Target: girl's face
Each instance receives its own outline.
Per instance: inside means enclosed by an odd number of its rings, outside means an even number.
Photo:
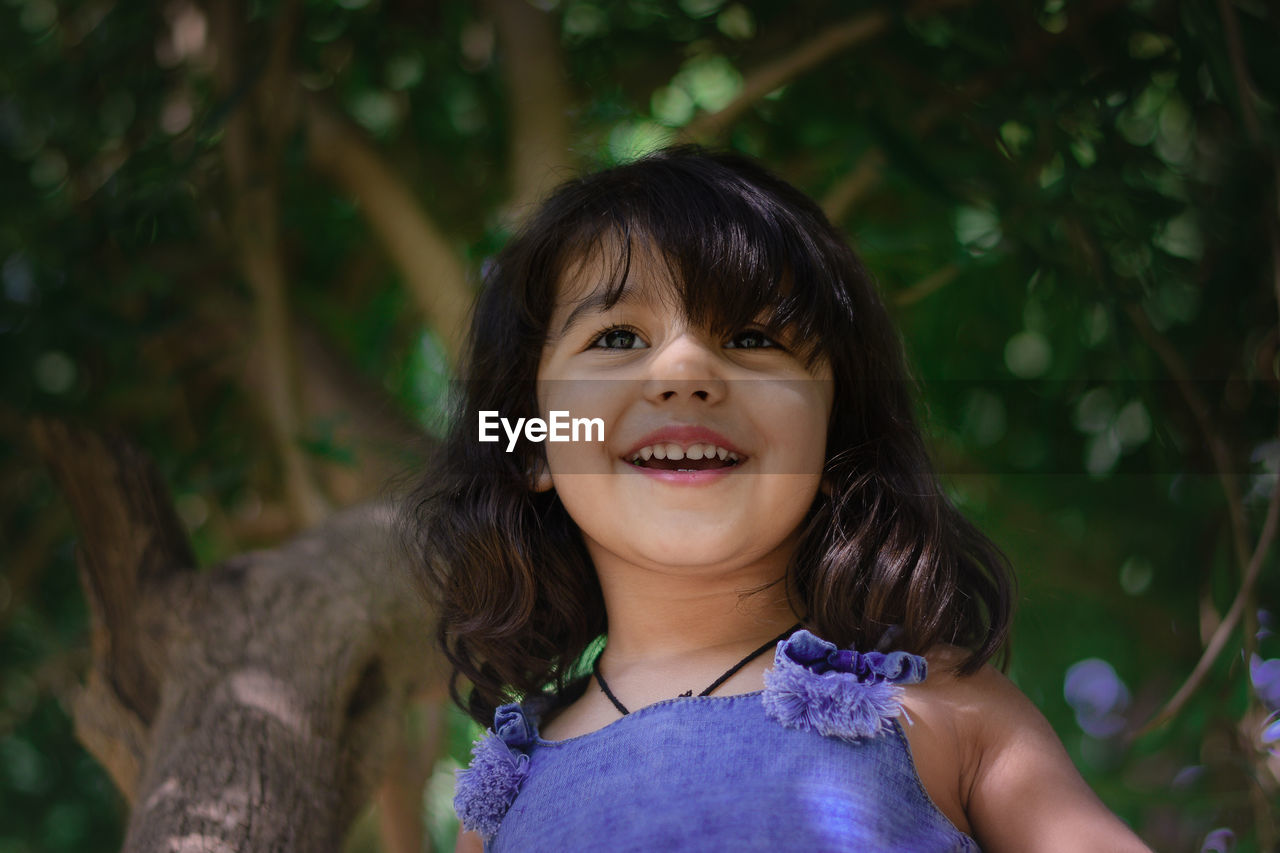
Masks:
[[[601,418],[604,423],[604,441],[547,442],[544,447],[549,467],[540,485],[553,487],[579,529],[599,573],[624,564],[661,572],[713,574],[749,570],[760,583],[781,577],[798,539],[798,530],[820,487],[833,394],[832,372],[824,358],[811,373],[787,343],[750,326],[721,339],[687,324],[663,264],[638,251],[634,253],[625,295],[607,311],[598,298],[605,280],[605,267],[596,256],[571,269],[561,282],[538,372],[538,399],[543,419],[560,410],[570,418]]]

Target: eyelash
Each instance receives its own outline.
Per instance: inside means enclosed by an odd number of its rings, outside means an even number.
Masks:
[[[629,347],[603,347],[599,345],[604,336],[611,332],[618,331],[627,332],[640,337],[639,331],[633,327],[625,325],[612,325],[601,328],[590,337],[591,342],[588,348],[596,348],[608,350],[620,350],[633,349]],[[775,339],[763,330],[754,328],[745,328],[738,332],[731,341],[743,334],[750,333],[758,335],[764,340],[768,342],[766,345],[757,347],[734,347],[738,349],[775,349],[780,350],[784,349]]]
[[[589,348],[597,348],[609,350],[629,349],[630,348],[608,347],[599,346],[600,342],[608,333],[616,331],[628,332],[640,338],[640,332],[632,327],[624,325],[610,325],[602,328],[593,334],[590,339],[591,341]]]

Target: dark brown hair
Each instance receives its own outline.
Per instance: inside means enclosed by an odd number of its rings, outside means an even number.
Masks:
[[[687,319],[717,331],[737,330],[766,315],[768,328],[785,329],[810,365],[825,357],[835,377],[835,403],[829,428],[824,476],[831,492],[816,497],[789,570],[808,628],[839,646],[866,650],[881,645],[921,653],[942,641],[970,650],[959,671],[971,674],[1005,645],[1011,617],[1014,583],[1007,557],[956,509],[940,489],[913,412],[914,390],[899,337],[872,281],[846,241],[809,197],[742,155],[681,145],[562,184],[486,269],[453,406],[451,430],[400,516],[418,576],[438,615],[438,638],[453,666],[450,693],[477,721],[488,723],[497,705],[544,689],[563,689],[588,645],[608,629],[602,593],[579,531],[555,494],[530,490],[530,472],[542,459],[541,445],[523,442],[510,454],[503,443],[479,443],[475,433],[478,411],[495,410],[509,418],[538,416],[535,375],[562,277],[571,264],[595,253],[614,254],[606,293],[615,303],[624,290],[635,244],[666,260]],[[467,702],[458,694],[459,677],[473,685]]]

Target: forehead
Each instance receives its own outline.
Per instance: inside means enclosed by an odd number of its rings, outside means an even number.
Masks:
[[[614,238],[566,260],[555,287],[555,301],[548,329],[548,338],[555,341],[586,317],[606,311],[615,305],[638,305],[651,310],[683,313],[682,300],[672,263],[649,241],[632,240],[629,251],[623,251],[618,239]]]

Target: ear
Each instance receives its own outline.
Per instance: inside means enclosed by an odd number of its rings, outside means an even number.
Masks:
[[[820,482],[820,492],[830,499],[832,492],[832,488],[830,480],[828,476],[824,474]]]
[[[535,459],[528,468],[528,481],[533,492],[548,492],[554,487],[552,476],[545,461],[541,459]]]

